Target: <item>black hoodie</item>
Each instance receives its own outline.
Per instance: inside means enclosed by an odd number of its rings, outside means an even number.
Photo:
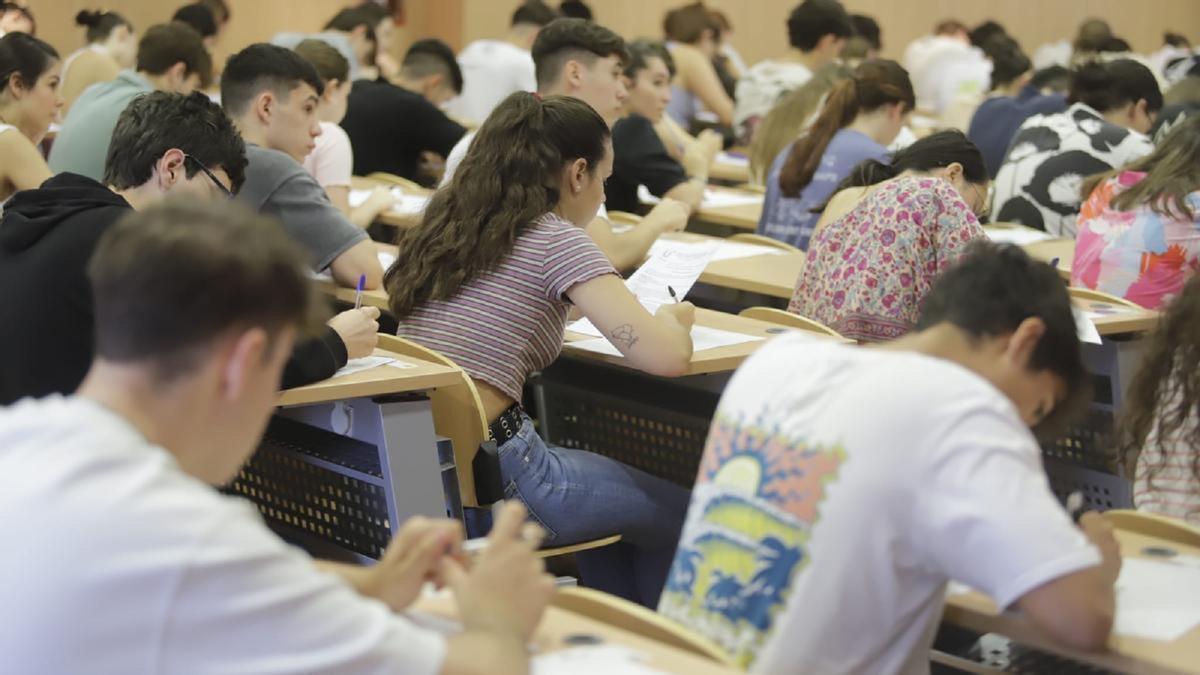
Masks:
[[[73,392],[85,376],[92,360],[94,336],[91,288],[86,276],[86,265],[100,237],[123,216],[132,211],[131,204],[105,186],[89,178],[65,172],[46,181],[40,188],[16,193],[4,207],[0,228],[0,405],[6,405],[24,397]],[[327,378],[347,361],[345,346],[335,332],[328,328],[321,337],[299,344],[284,374],[284,388]]]

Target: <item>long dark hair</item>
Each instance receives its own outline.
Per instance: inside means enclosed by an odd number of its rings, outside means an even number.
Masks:
[[[426,301],[448,298],[467,282],[498,264],[510,251],[518,237],[530,223],[555,208],[559,201],[559,174],[568,163],[582,158],[593,173],[604,157],[610,132],[603,119],[587,104],[572,97],[554,96],[543,99],[522,91],[506,98],[482,125],[450,183],[433,195],[419,226],[405,231],[399,239],[399,255],[383,279],[393,314],[400,319]]]
[[[871,60],[863,63],[856,69],[854,77],[836,84],[831,91],[818,117],[808,131],[796,141],[781,170],[779,181],[783,195],[795,198],[811,181],[833,136],[841,129],[850,124],[859,113],[873,111],[886,104],[902,103],[906,112],[915,108],[915,96],[908,72],[893,60]]]
[[[1150,342],[1146,357],[1130,386],[1118,432],[1118,446],[1123,460],[1131,475],[1135,474],[1138,457],[1150,440],[1150,433],[1154,432],[1154,444],[1160,452],[1158,461],[1147,467],[1147,478],[1150,482],[1163,471],[1176,443],[1191,454],[1190,463],[1193,477],[1200,478],[1200,393],[1200,277],[1193,276],[1184,286],[1180,295],[1171,302]]]
[[[1193,219],[1195,214],[1188,200],[1190,194],[1200,189],[1200,166],[1195,159],[1200,156],[1200,115],[1193,115],[1170,131],[1159,143],[1151,154],[1116,170],[1091,177],[1084,182],[1082,194],[1084,200],[1088,199],[1093,191],[1107,180],[1125,171],[1147,172],[1145,178],[1116,195],[1110,204],[1113,209],[1126,211],[1143,204],[1156,213],[1171,218]]]

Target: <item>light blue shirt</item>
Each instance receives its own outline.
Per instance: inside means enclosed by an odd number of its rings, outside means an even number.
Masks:
[[[52,146],[47,163],[53,173],[72,172],[102,182],[111,138],[120,115],[134,98],[155,90],[150,82],[137,72],[128,69],[122,71],[114,80],[91,85],[75,100]]]

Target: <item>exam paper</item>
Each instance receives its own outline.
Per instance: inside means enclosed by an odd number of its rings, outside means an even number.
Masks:
[[[531,664],[531,674],[536,675],[610,675],[615,672],[627,675],[658,675],[665,672],[646,665],[644,654],[624,646],[602,644],[600,645],[572,647],[538,655],[533,658]]]
[[[430,198],[426,196],[405,194],[401,188],[393,186],[391,193],[395,201],[392,212],[405,215],[413,215],[423,213]],[[348,196],[348,203],[351,208],[356,208],[365,203],[371,194],[372,190],[351,190]]]
[[[702,326],[693,326],[691,333],[694,354],[705,350],[753,341],[762,341],[763,337],[728,331]],[[606,355],[621,356],[621,352],[604,337],[596,337],[590,339],[571,342],[571,347]]]
[[[695,242],[680,242],[660,239],[651,250],[650,258],[625,282],[627,287],[650,313],[654,314],[661,305],[676,302],[669,294],[668,287],[674,290],[677,298],[683,300],[711,260],[719,245],[719,241]],[[585,317],[568,325],[567,330],[595,336],[602,335]]]
[[[383,365],[388,365],[397,368],[405,369],[417,367],[415,365],[407,362],[398,360],[394,358],[382,356],[369,356],[356,359],[352,359],[348,360],[347,364],[335,373],[332,377],[339,377],[371,369]]]
[[[999,244],[1012,244],[1020,246],[1055,238],[1045,232],[1023,227],[986,227],[985,231],[991,242]]]
[[[1125,558],[1116,584],[1117,606],[1114,632],[1123,635],[1163,641],[1174,641],[1200,623],[1200,570],[1193,566],[1175,563],[1170,557],[1160,561],[1141,558]]]
[[[709,189],[705,191],[701,208],[716,208],[738,206],[750,204],[763,204],[764,195],[748,192],[742,192],[726,190],[717,190]],[[653,205],[660,203],[661,199],[650,192],[644,185],[640,185],[637,192],[639,203]]]
[[[1073,307],[1072,311],[1076,326],[1078,338],[1081,342],[1095,344],[1102,344],[1102,339],[1092,319],[1097,315],[1089,312],[1085,312]]]

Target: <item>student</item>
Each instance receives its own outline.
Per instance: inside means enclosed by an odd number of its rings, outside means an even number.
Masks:
[[[318,105],[321,133],[315,140],[315,147],[304,160],[303,166],[324,189],[331,203],[354,224],[364,229],[371,225],[378,215],[389,209],[396,202],[388,188],[377,187],[364,202],[356,207],[351,207],[349,198],[353,173],[353,149],[349,138],[339,123],[346,113],[350,88],[348,61],[334,48],[321,40],[309,39],[302,42],[293,50],[314,66],[325,87]]]
[[[447,116],[437,106],[453,97],[462,86],[462,76],[451,50],[439,41],[421,41],[414,44],[405,57],[398,80],[403,86],[381,81],[359,80],[353,83],[349,96],[348,109],[340,124],[349,137],[354,151],[354,173],[358,175],[385,172],[416,181],[422,153],[427,152],[446,157],[467,130]]]
[[[549,365],[561,350],[563,330],[573,305],[624,353],[632,366],[663,377],[685,373],[692,351],[690,334],[694,309],[689,302],[664,305],[653,317],[638,302],[583,228],[595,218],[612,164],[608,125],[591,107],[575,98],[517,93],[504,100],[484,123],[450,185],[434,194],[420,226],[403,232],[398,256],[385,278],[391,309],[399,324],[398,334],[445,354],[465,370],[475,382],[500,455],[500,471],[506,494],[525,503],[534,519],[546,528],[548,544],[567,545],[619,533],[622,543],[577,555],[584,583],[652,607],[658,598],[687,503],[684,489],[599,455],[545,445],[520,405],[522,387],[530,374]]]
[[[353,289],[364,276],[366,289],[378,288],[382,279],[382,270],[374,247],[363,230],[354,225],[334,207],[319,184],[300,164],[311,151],[320,132],[317,108],[324,87],[314,67],[293,51],[259,42],[244,49],[228,59],[221,82],[222,105],[246,142],[247,180],[237,197],[261,212],[278,218],[290,235],[307,249],[314,272],[328,270],[336,283]]]
[[[373,40],[374,49],[363,62],[362,78],[396,82],[400,72],[401,66],[393,52],[396,29],[396,21],[387,3],[380,3],[375,0],[364,0],[354,8],[368,23]]]
[[[717,52],[713,59],[714,65],[719,73],[726,73],[733,79],[732,88],[736,88],[736,82],[749,70],[747,65],[733,43],[734,35],[734,29],[727,15],[723,11],[712,9],[710,14],[717,29],[717,33],[715,37],[717,45]],[[731,87],[726,84],[727,93],[733,97]],[[725,79],[723,75],[721,80],[725,85]]]
[[[27,33],[14,31],[0,38],[0,207],[15,192],[37,186],[52,175],[38,148],[63,103],[59,90],[61,66],[57,52],[49,45]]]
[[[1062,237],[1073,237],[1082,199],[1079,190],[1079,178],[1113,170],[1145,156],[1154,149],[1146,135],[1164,101],[1157,82],[1147,67],[1130,60],[1118,60],[1106,63],[1086,63],[1072,73],[1068,108],[1064,112],[1031,116],[1023,123],[1014,138],[996,178],[992,209],[998,222],[1015,222]]]
[[[627,92],[624,85],[622,64],[627,55],[624,40],[613,32],[597,24],[579,19],[558,19],[546,26],[539,34],[532,50],[537,70],[539,96],[563,95],[577,98],[589,104],[610,126],[622,115]],[[662,233],[684,229],[687,221],[688,207],[672,200],[665,200],[649,212],[636,227],[621,234],[615,234],[603,208],[594,221],[586,227],[588,233],[617,269],[623,272],[640,265],[650,247]],[[442,188],[450,183],[458,164],[467,152],[474,134],[467,134],[455,147],[447,159]]]
[[[121,70],[134,66],[138,40],[131,23],[115,12],[82,10],[76,16],[75,23],[86,28],[87,46],[78,50],[67,56],[63,63],[60,90],[65,102],[64,114],[68,112],[71,106],[81,93],[92,84],[110,81],[117,77]]]
[[[293,50],[304,39],[318,39],[337,49],[350,63],[350,81],[362,79],[378,80],[378,73],[373,70],[373,59],[377,49],[377,39],[372,26],[372,18],[368,16],[358,7],[347,7],[338,12],[326,25],[321,32],[314,34],[291,32],[281,32],[272,37],[271,44]]]
[[[201,37],[206,50],[211,51],[215,49],[219,30],[219,26],[214,15],[208,6],[200,2],[196,2],[179,8],[172,17],[172,21],[177,21],[192,27]]]
[[[33,13],[26,5],[8,1],[0,3],[0,38],[7,33],[18,32],[36,36],[36,23]]]
[[[187,94],[202,87],[211,80],[212,66],[211,57],[204,48],[199,34],[185,24],[173,22],[150,27],[139,41],[136,70],[123,70],[115,80],[92,87],[78,98],[63,123],[49,154],[49,166],[55,173],[70,172],[100,181],[103,176],[113,130],[121,114],[132,100],[148,92],[159,91]]]
[[[1032,82],[1033,75],[1032,64],[1016,42],[1007,36],[990,37],[983,48],[992,63],[991,92],[988,98],[981,102],[970,119],[967,136],[980,149],[991,177],[995,178],[1012,140],[1022,123],[1031,116],[1061,113],[1066,109],[1066,96],[1062,93],[1043,93]]]
[[[527,672],[527,643],[555,587],[535,555],[537,528],[524,524],[520,506],[506,506],[483,554],[468,572],[463,569],[461,525],[416,517],[403,525],[379,563],[368,567],[314,561],[273,535],[251,504],[213,489],[230,482],[253,453],[275,404],[280,373],[297,334],[313,324],[314,297],[304,255],[273,222],[234,205],[182,201],[150,207],[114,225],[102,238],[86,272],[95,294],[96,357],[78,394],[22,401],[0,413],[0,534],[22,545],[4,555],[0,604],[20,617],[0,635],[6,666],[22,673],[89,672],[121,673],[182,671],[284,673],[404,672],[408,673]],[[464,631],[447,637],[395,615],[414,601],[428,579],[449,586],[458,603]]]
[[[540,29],[558,17],[552,8],[540,2],[524,2],[513,13],[510,28],[506,36],[501,40],[484,39],[473,41],[458,55],[458,62],[462,70],[464,83],[461,95],[448,108],[460,118],[481,123],[506,96],[517,91],[533,91],[537,89],[534,62],[530,51]]]
[[[936,119],[948,108],[956,97],[982,95],[988,90],[990,66],[982,51],[971,44],[967,27],[958,20],[949,19],[939,22],[932,34],[917,39],[906,48],[902,62],[912,79],[919,109]]]
[[[682,538],[658,611],[722,645],[737,664],[754,672],[928,673],[930,648],[951,579],[989,594],[1000,608],[1015,607],[1050,641],[1075,649],[1103,650],[1115,613],[1113,585],[1122,565],[1110,525],[1096,513],[1084,513],[1077,528],[1054,497],[1042,467],[1041,450],[1030,428],[1059,427],[1085,401],[1087,380],[1067,292],[1052,268],[1029,258],[1021,249],[983,244],[943,275],[926,300],[917,332],[877,350],[822,343],[798,335],[775,338],[744,362],[724,390],[710,431]]]
[[[1182,287],[1176,298],[1168,305],[1158,328],[1153,334],[1144,359],[1130,386],[1118,431],[1120,449],[1134,480],[1134,503],[1138,509],[1186,521],[1200,527],[1200,464],[1198,460],[1198,430],[1200,391],[1197,382],[1196,346],[1200,341],[1200,281],[1193,275]]]
[[[880,58],[882,50],[881,29],[873,17],[862,14],[850,14],[849,17],[855,33],[846,41],[840,56],[843,62],[856,66],[863,61]]]
[[[791,49],[782,58],[765,60],[752,67],[738,83],[736,93],[735,126],[746,129],[746,137],[752,137],[754,128],[783,95],[804,85],[817,69],[837,59],[847,39],[855,33],[849,15],[837,0],[805,0],[793,10],[787,21],[788,39]]]
[[[629,58],[625,67],[625,85],[629,95],[624,102],[628,114],[614,124],[612,132],[613,154],[613,174],[606,184],[606,205],[609,210],[635,212],[639,211],[638,187],[643,185],[657,197],[676,200],[685,204],[693,211],[699,207],[703,199],[710,166],[722,143],[721,137],[710,130],[705,131],[684,156],[682,163],[671,158],[655,131],[654,125],[660,121],[671,96],[671,77],[674,69],[670,54],[661,43],[639,40],[628,45]]]
[[[714,120],[719,126],[732,127],[734,119],[734,101],[726,92],[712,62],[717,52],[716,37],[720,27],[701,1],[669,11],[664,21],[664,33],[677,70],[667,111],[671,118],[686,131],[694,131],[698,124]]]
[[[1200,168],[1195,160],[1200,154],[1200,117],[1193,116],[1176,127],[1151,154],[1121,169],[1090,178],[1083,187],[1088,195],[1079,217],[1072,274],[1072,286],[1089,288],[1127,299],[1147,308],[1158,309],[1178,295],[1186,282],[1200,267]]]
[[[935,133],[896,153],[889,165],[871,159],[859,166],[825,210],[842,214],[817,229],[788,310],[821,322],[849,338],[869,342],[886,341],[900,337],[915,326],[922,303],[938,275],[961,256],[970,242],[986,238],[978,219],[985,212],[988,180],[980,153],[959,131]]]
[[[761,234],[806,250],[818,217],[814,210],[832,195],[837,185],[861,162],[870,159],[879,160],[887,157],[887,147],[896,137],[914,106],[914,95],[907,73],[894,61],[878,60],[864,63],[856,69],[854,77],[837,83],[830,92],[819,115],[807,132],[776,157],[767,176],[765,200],[757,231]]]
[[[776,158],[806,132],[818,115],[829,93],[837,83],[853,76],[854,69],[838,63],[831,63],[819,69],[807,83],[784,97],[757,126],[749,152],[751,182],[760,185],[766,185],[768,171]]]
[[[40,188],[16,193],[0,222],[0,320],[10,327],[0,335],[0,406],[24,397],[74,392],[92,359],[92,296],[83,271],[99,237],[132,210],[141,210],[175,193],[222,200],[241,185],[245,162],[244,145],[220,109],[200,93],[187,97],[157,91],[138,98],[118,121],[103,183],[65,172],[45,182]],[[302,342],[284,374],[284,388],[328,378],[350,358],[369,355],[374,347],[378,310],[372,308],[339,314],[318,337]],[[55,311],[41,311],[47,305]]]

